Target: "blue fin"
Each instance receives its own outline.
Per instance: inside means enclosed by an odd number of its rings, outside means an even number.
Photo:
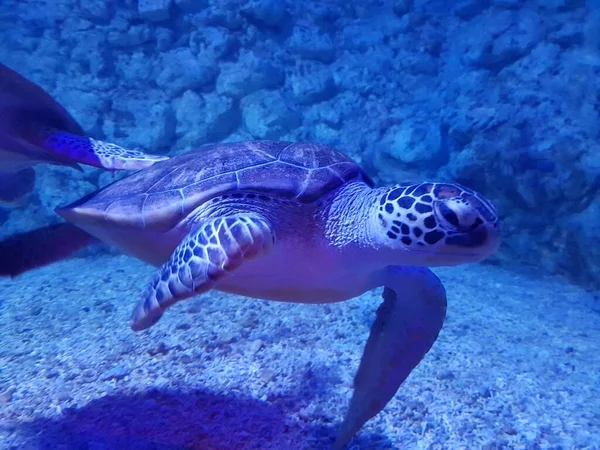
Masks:
[[[14,277],[30,270],[48,265],[52,263],[66,258],[96,241],[94,237],[83,230],[69,223],[59,223],[13,235],[0,242],[0,277]]]
[[[35,172],[33,168],[29,167],[14,173],[0,173],[0,203],[11,203],[17,200],[33,190],[35,183]]]
[[[157,162],[169,159],[167,156],[161,156],[148,154],[135,150],[131,150],[125,149],[115,144],[105,142],[84,136],[76,135],[60,131],[50,131],[47,136],[44,143],[44,148],[54,153],[67,157],[74,162],[106,169],[111,170],[139,170],[150,166]]]

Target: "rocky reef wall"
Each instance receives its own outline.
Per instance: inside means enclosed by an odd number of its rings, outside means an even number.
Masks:
[[[314,140],[336,145],[360,162],[379,183],[393,183],[413,174],[423,178],[455,180],[480,191],[495,201],[503,217],[505,240],[495,262],[508,265],[525,264],[542,271],[565,274],[579,283],[600,283],[600,143],[600,2],[580,0],[363,0],[359,2],[259,0],[62,0],[29,2],[4,0],[0,6],[0,60],[43,86],[74,114],[90,136],[156,153],[175,154],[211,141],[257,139]],[[3,235],[56,220],[51,208],[81,196],[111,181],[113,175],[92,169],[79,173],[66,168],[38,167],[37,191],[18,207],[0,209]]]

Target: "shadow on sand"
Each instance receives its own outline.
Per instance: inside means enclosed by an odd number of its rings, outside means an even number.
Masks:
[[[318,424],[301,424],[291,421],[279,407],[265,402],[233,395],[224,396],[202,391],[183,392],[154,390],[140,395],[109,395],[92,401],[83,407],[64,410],[61,419],[39,419],[16,428],[24,448],[46,449],[109,450],[123,449],[142,450],[228,450],[265,449],[298,450],[327,449],[331,447],[335,434],[335,427]],[[355,438],[350,448],[358,450],[381,450],[394,448],[383,435],[362,433]]]

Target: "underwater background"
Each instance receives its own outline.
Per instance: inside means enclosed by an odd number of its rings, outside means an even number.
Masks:
[[[435,269],[448,290],[449,314],[438,341],[383,412],[367,423],[349,447],[355,449],[600,449],[600,1],[587,0],[363,0],[359,1],[209,0],[1,0],[0,5],[0,61],[40,85],[74,115],[89,136],[152,153],[175,155],[207,143],[264,139],[319,142],[334,145],[355,159],[379,185],[418,179],[456,181],[478,191],[494,202],[501,216],[503,239],[499,252],[482,264]],[[146,334],[132,333],[127,318],[154,269],[103,245],[61,262],[0,283],[0,449],[327,449],[348,404],[353,378],[381,296],[379,291],[339,304],[323,305],[280,304],[214,292],[181,304]],[[35,190],[16,206],[0,206],[0,238],[58,221],[52,209],[80,198],[125,174],[38,165]]]

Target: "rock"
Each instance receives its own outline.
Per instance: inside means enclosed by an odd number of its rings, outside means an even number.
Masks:
[[[295,26],[291,35],[287,42],[287,48],[293,54],[306,59],[311,59],[326,63],[330,63],[336,58],[336,50],[332,40],[328,35],[319,31],[319,29],[311,27]]]
[[[287,3],[282,0],[247,0],[241,9],[242,14],[251,20],[273,27],[284,24],[283,23],[287,17]]]
[[[411,11],[414,6],[414,0],[394,0],[393,3],[393,13],[399,17],[405,16],[404,15]]]
[[[129,367],[120,364],[104,372],[100,377],[100,381],[106,381],[114,379],[115,380],[120,380],[124,378],[129,375],[131,371]]]
[[[179,8],[185,12],[196,12],[201,11],[207,7],[208,7],[208,0],[174,0],[175,6]]]
[[[249,349],[249,350],[251,354],[255,354],[262,348],[264,344],[262,340],[260,339],[256,339],[250,344]]]
[[[12,386],[0,391],[0,404],[6,404],[11,402],[13,398],[13,394],[16,390],[16,388]]]
[[[137,51],[126,55],[122,55],[118,56],[113,65],[114,69],[120,73],[120,84],[124,87],[133,90],[137,89],[141,83],[150,84],[155,82],[155,68],[156,62],[149,56],[142,52]],[[122,102],[122,99],[117,100]]]
[[[537,14],[528,10],[517,13],[506,11],[501,11],[494,14],[483,15],[476,26],[481,31],[468,37],[470,45],[463,59],[474,66],[491,70],[496,72],[526,55],[537,45],[543,34],[541,19]]]
[[[517,9],[523,5],[523,1],[521,0],[492,0],[493,7],[494,6],[495,6],[508,9]]]
[[[217,346],[233,343],[236,339],[236,335],[230,331],[226,331],[221,333],[220,333],[217,339],[216,344]]]
[[[174,34],[172,30],[167,28],[156,28],[155,32],[156,46],[156,50],[160,52],[164,52],[172,45],[173,39]]]
[[[458,16],[463,19],[468,20],[479,14],[489,6],[489,0],[461,0],[456,3],[453,9],[454,13]]]
[[[155,389],[160,391],[163,390],[168,389],[171,384],[171,380],[165,377],[157,377],[152,386]]]
[[[301,117],[299,113],[289,108],[279,92],[262,90],[246,96],[241,102],[242,110],[243,123],[247,131],[255,138],[277,140],[291,130],[299,126],[301,122]]]
[[[259,58],[249,51],[241,51],[238,61],[233,63],[227,62],[221,63],[220,67],[221,71],[216,83],[216,92],[221,95],[226,95],[235,99],[239,99],[259,90],[266,89],[273,89],[284,84],[284,74],[283,70],[272,62]]]
[[[231,30],[240,30],[244,27],[248,27],[248,22],[241,16],[240,9],[240,0],[227,0],[230,4],[226,6],[221,2],[206,2],[202,1],[198,2],[205,5],[201,7],[193,7],[196,12],[190,19],[193,25],[199,28],[205,26],[219,26]]]
[[[396,58],[390,48],[376,46],[365,53],[353,53],[347,52],[340,56],[336,61],[331,64],[332,74],[336,85],[341,92],[352,92],[360,93],[361,96],[367,97],[371,94],[378,95],[386,95],[389,102],[396,92],[391,85],[390,80],[384,75],[396,71],[390,63]]]
[[[57,205],[69,203],[76,200],[91,192],[97,188],[91,181],[87,173],[75,171],[67,167],[53,166],[38,166],[36,169],[36,190],[39,196],[39,203],[50,213]],[[30,219],[35,221],[40,219],[35,216]]]
[[[457,142],[460,146],[467,144],[477,134],[504,124],[509,121],[511,112],[510,108],[505,105],[501,105],[497,107],[485,106],[470,108],[448,108],[444,113],[444,122],[448,127],[448,132],[451,138]]]
[[[573,215],[567,219],[564,228],[567,238],[563,247],[564,253],[557,258],[563,272],[567,273],[574,277],[579,281],[588,282],[594,280],[597,284],[600,280],[597,274],[600,273],[600,251],[597,246],[589,244],[600,240],[600,224],[597,219],[600,215],[600,196],[596,196],[594,200],[582,211]]]
[[[501,35],[493,39],[493,45],[490,54],[485,59],[484,66],[502,67],[513,62],[522,57],[532,50],[542,37],[541,20],[537,13],[524,12],[518,16],[515,23]]]
[[[228,56],[236,47],[236,42],[231,32],[225,28],[219,27],[203,27],[190,33],[189,38],[189,47],[193,53],[206,60],[215,62],[224,57]]]
[[[555,42],[563,48],[565,48],[582,45],[584,41],[584,29],[582,29],[581,25],[575,22],[568,21],[561,24],[559,28],[549,34],[549,39],[553,42]]]
[[[198,89],[213,82],[218,74],[218,68],[213,60],[207,59],[194,55],[189,48],[179,48],[167,52],[162,55],[160,67],[163,67],[156,80],[157,85],[164,89],[172,95],[176,95],[188,89]]]
[[[436,378],[440,380],[446,380],[450,381],[455,379],[455,376],[452,371],[448,370],[441,370],[436,374]]]
[[[79,6],[84,17],[94,19],[109,20],[114,13],[114,3],[104,0],[79,0]]]
[[[542,6],[549,9],[555,9],[560,12],[572,10],[585,7],[586,5],[586,0],[546,0],[543,2],[541,2]]]
[[[170,15],[171,0],[138,0],[138,10],[139,16],[143,19],[151,21],[160,21],[169,19]]]
[[[344,16],[344,8],[343,4],[335,2],[303,2],[302,4],[304,11],[304,17],[308,18],[311,24],[321,27],[329,27]]]
[[[312,104],[321,102],[329,99],[336,95],[337,91],[330,69],[324,64],[314,61],[302,61],[298,63],[295,71],[290,77],[290,82],[295,100],[300,104]]]
[[[331,127],[324,123],[317,123],[314,127],[314,140],[321,143],[336,146],[339,144],[339,130]]]
[[[116,97],[113,103],[113,112],[104,120],[103,130],[107,136],[107,140],[120,143],[124,147],[140,148],[146,151],[160,152],[170,148],[173,144],[176,123],[174,112],[170,105],[162,100],[160,93],[147,89],[145,97],[129,96]],[[118,135],[125,135],[127,138],[119,138]]]
[[[237,128],[241,121],[241,115],[238,107],[230,97],[218,95],[214,93],[202,94],[187,90],[181,98],[175,101],[176,133],[178,141],[177,148],[184,149],[197,146],[204,143],[219,141],[227,136]]]
[[[118,47],[132,47],[139,46],[151,40],[151,31],[147,24],[133,25],[129,25],[129,22],[121,18],[119,18],[112,21],[114,25],[107,35],[107,42],[113,46]],[[117,24],[117,22],[121,22],[122,24]]]
[[[100,130],[100,121],[107,104],[106,99],[102,98],[98,93],[73,89],[65,89],[60,95],[61,103],[65,105],[69,105],[69,111],[82,127],[87,134],[96,135]]]
[[[10,214],[10,210],[6,208],[0,208],[0,226],[2,226],[8,221]]]
[[[106,38],[104,34],[91,30],[80,33],[75,33],[71,36],[79,36],[81,39],[77,39],[71,52],[71,58],[78,61],[82,72],[89,70],[90,74],[97,80],[102,77],[106,77],[111,74],[112,66],[112,55],[106,44]],[[114,81],[109,76],[109,82]],[[72,88],[71,83],[68,87]]]
[[[438,72],[438,58],[427,54],[416,54],[412,53],[409,54],[399,62],[403,73],[419,76],[437,76]]]
[[[161,341],[162,342],[159,342],[157,346],[152,348],[148,349],[148,354],[152,356],[163,355],[163,356],[168,354],[171,349],[169,348],[165,342]]]
[[[98,377],[98,375],[96,371],[92,369],[86,369],[81,373],[80,378],[80,380],[84,383],[93,383],[97,381]]]
[[[273,370],[269,369],[262,369],[260,373],[260,378],[263,382],[267,383],[274,380],[275,374]]]
[[[370,48],[378,46],[383,46],[384,38],[383,30],[379,28],[374,28],[370,22],[365,20],[366,21],[359,21],[346,25],[338,34],[338,36],[335,43],[339,43],[341,48],[350,51],[364,52]]]
[[[396,160],[409,165],[422,166],[429,166],[433,164],[439,166],[443,164],[447,155],[445,155],[440,145],[440,133],[439,128],[431,124],[404,122],[400,124],[391,126],[382,138],[381,145],[382,150]]]
[[[420,43],[421,41],[423,50],[437,58],[440,54],[447,37],[444,29],[439,22],[435,21],[436,22],[428,22],[420,27]]]

